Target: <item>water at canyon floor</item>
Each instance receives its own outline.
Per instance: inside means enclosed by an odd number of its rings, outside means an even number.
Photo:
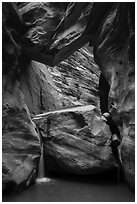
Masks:
[[[3,195],[3,202],[134,202],[135,198],[134,197],[134,193],[131,192],[129,188],[126,184],[122,182],[118,183],[116,179],[116,177],[113,171],[112,175],[107,173],[101,176],[102,175],[94,176],[54,176],[50,178],[38,179],[35,185],[31,186],[26,190],[20,193],[14,194],[9,194]]]

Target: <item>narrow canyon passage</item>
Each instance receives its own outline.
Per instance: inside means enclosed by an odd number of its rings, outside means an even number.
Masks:
[[[2,9],[2,182],[3,202],[103,202],[133,202],[136,198],[134,193],[135,187],[135,2],[2,2]]]

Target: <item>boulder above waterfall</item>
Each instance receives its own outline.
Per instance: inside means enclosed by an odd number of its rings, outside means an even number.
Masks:
[[[102,121],[100,113],[95,106],[89,105],[90,106],[85,106],[66,109],[47,113],[38,115],[33,119],[36,125],[39,130],[43,140],[44,146],[44,160],[49,170],[54,172],[58,172],[80,174],[92,174],[115,168],[117,165],[113,154],[110,145],[111,134],[109,128],[106,123]]]

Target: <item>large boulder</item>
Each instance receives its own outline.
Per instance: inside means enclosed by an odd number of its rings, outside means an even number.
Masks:
[[[47,113],[38,115],[33,120],[39,130],[42,137],[44,148],[44,161],[48,170],[55,172],[71,173],[78,174],[92,174],[115,168],[117,165],[113,154],[110,146],[110,142],[111,134],[108,126],[101,120],[100,113],[95,106],[89,105],[90,106],[85,106],[66,109]]]

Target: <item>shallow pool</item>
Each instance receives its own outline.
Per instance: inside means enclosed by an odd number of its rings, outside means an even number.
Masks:
[[[43,179],[38,179],[36,183],[32,186],[31,186],[26,190],[20,193],[16,194],[7,194],[3,195],[3,202],[59,202],[134,202],[135,198],[134,194],[125,183],[121,181],[118,184],[115,173],[114,172],[112,173],[106,173],[102,175],[90,176],[64,176],[58,175]]]

